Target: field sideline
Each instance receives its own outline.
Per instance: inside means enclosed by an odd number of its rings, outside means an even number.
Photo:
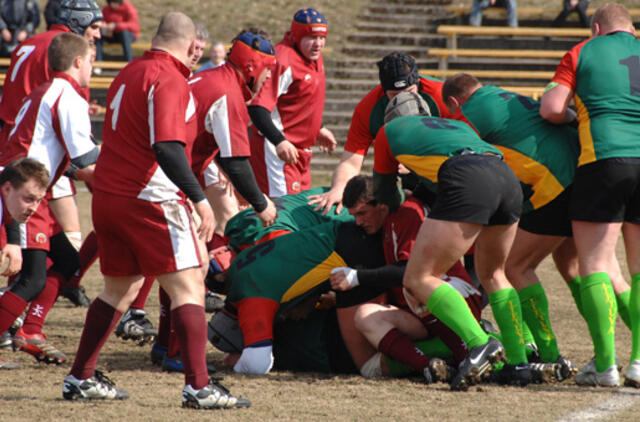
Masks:
[[[628,388],[612,389],[579,387],[571,381],[560,384],[534,385],[526,388],[502,387],[487,385],[472,387],[469,392],[452,393],[445,384],[424,385],[419,379],[389,379],[373,381],[354,376],[335,376],[323,374],[298,374],[280,372],[261,377],[242,376],[226,371],[224,383],[233,393],[250,399],[254,405],[248,409],[219,411],[197,411],[180,408],[180,394],[183,383],[181,375],[164,373],[152,366],[148,356],[150,346],[140,347],[111,336],[97,365],[133,397],[125,402],[72,403],[61,399],[61,383],[70,367],[70,362],[57,367],[38,363],[30,355],[1,350],[0,357],[20,362],[24,368],[17,371],[0,371],[0,420],[6,421],[98,420],[162,421],[183,418],[190,420],[300,420],[311,421],[342,420],[422,420],[455,421],[472,419],[476,422],[491,421],[566,421],[583,420],[598,421],[635,420],[640,409],[640,390]],[[569,292],[547,259],[540,272],[549,297],[552,321],[562,353],[581,366],[590,359],[592,352],[586,326],[572,303]],[[78,343],[86,309],[74,307],[62,298],[50,313],[45,329],[51,342],[72,359]],[[628,330],[618,321],[617,330],[617,343],[620,362],[625,366],[630,350],[630,336]],[[94,298],[101,290],[101,280],[95,264],[84,281],[89,297]],[[90,230],[88,215],[90,196],[82,191],[78,196],[84,230]],[[155,287],[149,299],[148,309],[152,321],[157,325],[158,309]],[[208,345],[208,360],[219,363],[223,354]],[[492,318],[487,308],[484,316]]]

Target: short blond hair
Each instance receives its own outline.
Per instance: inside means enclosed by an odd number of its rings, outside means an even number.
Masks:
[[[593,32],[595,28],[595,24],[598,24],[602,33],[608,33],[617,30],[623,30],[633,28],[633,22],[629,11],[622,5],[615,3],[608,3],[597,9],[592,18],[591,27]]]

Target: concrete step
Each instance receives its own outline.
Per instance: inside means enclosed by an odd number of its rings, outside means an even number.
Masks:
[[[347,43],[356,44],[373,45],[384,46],[388,45],[415,46],[428,46],[433,44],[434,40],[441,41],[441,36],[433,33],[414,33],[392,32],[369,32],[359,31],[347,36]]]
[[[364,89],[360,90],[356,89],[350,90],[341,90],[335,89],[327,92],[326,93],[325,99],[343,100],[347,99],[356,100],[358,101],[364,97],[369,91]]]
[[[353,111],[359,100],[360,99],[350,97],[348,98],[343,98],[339,99],[329,98],[325,99],[325,108],[324,106],[325,113],[328,111]]]
[[[441,16],[449,13],[445,9],[437,5],[421,4],[402,4],[389,2],[385,1],[386,2],[370,2],[364,7],[365,13],[377,14],[398,15],[421,16],[425,19],[435,19]]]
[[[384,0],[384,4],[412,5],[420,5],[441,6],[446,6],[452,4],[453,0]],[[372,3],[381,3],[378,1],[376,2],[369,2]]]
[[[410,33],[415,33],[426,32],[432,30],[434,26],[433,24],[425,22],[416,23],[408,22],[380,22],[365,20],[367,21],[358,20],[355,25],[356,30],[368,32],[387,32]]]
[[[326,82],[327,90],[340,90],[344,91],[355,90],[362,91],[364,90],[369,91],[379,84],[379,81],[375,79],[353,79],[349,80],[339,79],[327,79]]]
[[[342,48],[343,53],[358,57],[363,57],[376,58],[379,60],[387,54],[398,51],[411,55],[419,61],[428,59],[427,50],[430,47],[439,47],[444,48],[446,43],[444,38],[438,38],[434,37],[429,44],[408,46],[409,45],[369,45],[348,43]]]
[[[403,14],[377,13],[367,12],[356,16],[356,22],[373,22],[394,23],[401,24],[424,25],[432,25],[437,23],[439,19],[431,19],[426,16],[421,14],[417,15]]]
[[[377,62],[381,60],[384,56],[377,57],[369,56],[371,57],[364,56],[359,57],[346,57],[339,60],[325,61],[325,67],[326,71],[336,68],[360,68],[375,69],[377,72]],[[431,57],[415,58],[418,66],[419,67],[431,65],[437,63],[437,58]],[[403,50],[398,50],[403,52]]]
[[[328,125],[333,124],[349,124],[352,118],[353,110],[329,110],[325,109],[323,116],[323,123]]]

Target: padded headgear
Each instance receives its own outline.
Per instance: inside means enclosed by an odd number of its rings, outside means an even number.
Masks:
[[[244,341],[242,332],[239,326],[237,318],[230,315],[226,310],[222,310],[213,315],[208,324],[208,339],[213,346],[224,352],[231,353],[241,353],[244,347]]]
[[[311,8],[301,9],[294,15],[290,31],[292,35],[294,43],[298,45],[301,39],[306,36],[327,36],[328,32],[328,25],[324,16],[319,12]]]
[[[87,28],[95,22],[103,20],[103,16],[100,7],[92,0],[63,0],[58,11],[57,23],[68,27],[73,32],[79,35],[83,36]]]
[[[422,115],[429,116],[431,115],[429,107],[423,98],[417,92],[401,92],[390,101],[385,110],[384,121],[386,123],[397,117]]]
[[[270,41],[261,35],[255,34],[250,32],[246,32],[238,37],[234,42],[228,56],[228,60],[239,68],[243,74],[248,85],[252,88],[255,82],[264,69],[275,65],[275,51]]]
[[[399,52],[394,52],[389,54],[377,63],[379,70],[379,76],[380,82],[384,91],[393,90],[401,90],[406,88],[419,82],[419,76],[417,66],[414,59],[410,56]]]

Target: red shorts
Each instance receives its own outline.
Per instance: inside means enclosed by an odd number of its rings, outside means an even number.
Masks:
[[[50,211],[47,198],[44,198],[41,202],[36,211],[29,219],[26,223],[20,224],[20,245],[22,249],[34,249],[50,251],[50,238],[54,233],[54,228],[56,224],[56,220]]]
[[[311,182],[310,163],[312,156],[312,151],[304,149],[297,149],[299,155],[298,162],[294,165],[286,164],[278,158],[275,147],[261,135],[252,132],[250,136],[251,152],[249,159],[258,184],[261,191],[271,197],[277,197],[289,194],[294,194],[311,188]]]
[[[137,275],[154,276],[200,266],[200,254],[190,212],[184,203],[177,201],[154,202],[110,194],[94,190],[92,202],[92,217],[97,238],[101,270],[104,275],[115,276],[126,276]]]

